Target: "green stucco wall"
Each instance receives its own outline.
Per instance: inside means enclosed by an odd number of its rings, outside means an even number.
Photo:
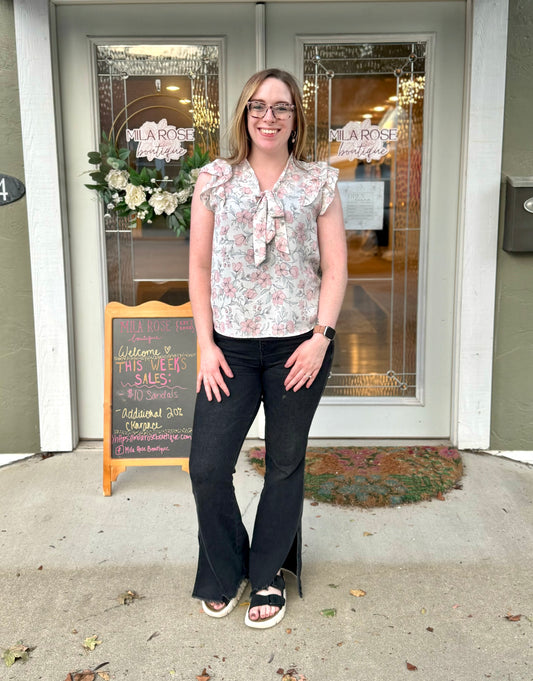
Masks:
[[[31,278],[26,202],[24,198],[16,202],[0,207],[0,309],[1,313],[0,334],[0,462],[3,453],[39,452],[38,407]],[[24,178],[14,25],[12,0],[0,0],[0,124],[2,132],[2,142],[0,146],[0,172],[13,176],[24,182]]]
[[[503,218],[500,225],[500,245],[498,255],[492,412],[491,448],[506,450],[533,450],[533,254],[510,254],[502,250]],[[510,0],[508,50],[502,171],[505,175],[533,177],[533,3],[529,0]]]

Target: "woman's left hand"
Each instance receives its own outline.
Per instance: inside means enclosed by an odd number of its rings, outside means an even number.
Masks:
[[[287,391],[292,389],[295,392],[304,386],[309,389],[322,365],[326,351],[330,342],[327,338],[319,334],[314,334],[311,338],[301,343],[285,363],[285,367],[291,369],[284,382],[284,386]]]

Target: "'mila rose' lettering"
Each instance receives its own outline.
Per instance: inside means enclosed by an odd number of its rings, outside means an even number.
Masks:
[[[381,128],[370,123],[368,118],[363,123],[351,121],[342,128],[329,131],[329,142],[335,141],[340,143],[337,153],[339,157],[346,158],[351,161],[356,160],[363,160],[369,163],[373,160],[378,160],[387,154],[389,150],[387,143],[398,141],[398,128]]]
[[[126,129],[126,141],[132,140],[138,142],[136,153],[136,158],[145,158],[149,161],[153,161],[155,158],[167,161],[178,160],[186,153],[186,149],[182,146],[182,142],[187,142],[194,141],[195,128],[178,128],[168,124],[166,119],[161,119],[158,123],[151,121],[146,121],[140,128],[130,129]]]

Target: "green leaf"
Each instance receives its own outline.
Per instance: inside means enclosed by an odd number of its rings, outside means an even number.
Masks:
[[[13,665],[18,658],[23,662],[26,662],[29,658],[29,652],[33,649],[21,643],[23,641],[19,641],[16,645],[12,646],[4,651],[1,656],[4,660],[6,665],[8,667]]]
[[[193,151],[192,155],[186,158],[184,163],[182,167],[187,170],[194,168],[202,167],[204,165],[209,162],[209,156],[208,152],[202,152],[199,145],[195,145]]]
[[[128,168],[130,179],[131,184],[138,186],[142,185],[143,183],[139,173],[132,168]]]
[[[337,616],[336,615],[336,610],[335,608],[332,608],[328,609],[324,609],[320,611],[320,614],[325,617],[330,618]]]
[[[13,652],[9,650],[7,650],[2,654],[2,658],[4,659],[6,666],[11,667],[14,663],[16,659],[16,658]]]
[[[91,164],[98,165],[101,163],[102,159],[101,154],[98,152],[90,152],[88,153],[89,163]]]
[[[187,233],[188,224],[184,220],[182,215],[176,212],[167,217],[167,221],[168,227],[174,231],[177,236]]]
[[[90,177],[96,182],[102,185],[106,186],[105,176],[108,174],[101,171],[95,171],[90,173]]]
[[[86,638],[83,643],[83,647],[89,650],[94,650],[96,646],[102,643],[102,641],[98,639],[98,635],[94,635]]]
[[[130,152],[129,149],[125,149],[123,148],[118,150],[118,156],[121,160],[126,161],[128,160]]]

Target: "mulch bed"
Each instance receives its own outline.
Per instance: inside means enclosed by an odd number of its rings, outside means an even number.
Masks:
[[[305,474],[305,497],[312,500],[346,506],[374,507],[379,506],[393,506],[427,500],[435,497],[442,498],[443,494],[457,485],[463,474],[463,465],[460,453],[457,449],[442,446],[438,447],[310,447],[307,452]],[[248,456],[254,468],[263,475],[265,470],[265,447],[249,449]]]

